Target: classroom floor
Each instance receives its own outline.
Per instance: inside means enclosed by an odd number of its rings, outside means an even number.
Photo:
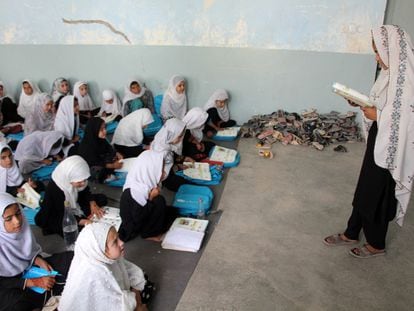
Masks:
[[[224,182],[213,189],[216,195],[213,209],[218,212],[210,216],[211,223],[202,250],[196,254],[163,250],[157,243],[145,241],[138,238],[126,244],[127,258],[141,266],[157,285],[157,293],[149,310],[195,310],[199,311],[218,310],[408,310],[414,310],[414,247],[408,242],[414,233],[414,203],[410,204],[404,227],[399,228],[394,222],[390,223],[388,238],[388,252],[386,256],[363,260],[347,255],[348,247],[329,248],[322,243],[323,237],[343,230],[351,211],[351,203],[365,147],[363,143],[346,144],[349,153],[335,153],[332,146],[321,152],[310,147],[274,145],[275,159],[265,159],[258,157],[254,139],[241,139],[238,146],[241,156],[241,164],[229,171]],[[63,246],[63,240],[57,236],[42,237],[36,227],[35,233],[46,252],[59,251]],[[116,199],[121,191],[104,187],[105,193]],[[165,190],[166,197],[172,200],[172,194]]]

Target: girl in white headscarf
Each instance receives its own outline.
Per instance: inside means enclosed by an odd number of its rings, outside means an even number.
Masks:
[[[0,142],[0,192],[7,192],[14,196],[19,192],[25,191],[20,187],[26,182],[24,179],[14,159],[12,151],[10,147],[4,142]],[[33,188],[37,188],[37,184],[29,178],[28,182]]]
[[[24,119],[17,114],[17,106],[14,102],[13,98],[8,95],[6,91],[4,83],[0,80],[0,112],[1,110],[0,119],[0,125],[6,125],[9,123],[20,122],[24,121],[22,120]]]
[[[398,224],[402,225],[411,194],[414,171],[414,115],[412,110],[414,106],[414,49],[409,36],[404,30],[397,26],[386,25],[372,30],[373,48],[381,70],[370,94],[370,99],[375,106],[371,108],[362,108],[368,130],[367,147],[353,201],[353,210],[345,232],[327,237],[324,241],[328,245],[346,245],[357,243],[361,229],[364,231],[367,243],[362,246],[350,250],[350,254],[359,258],[368,258],[385,254],[385,241],[389,222],[395,217]]]
[[[90,118],[98,113],[100,109],[99,107],[97,108],[91,98],[88,92],[88,84],[83,81],[79,81],[75,83],[73,90],[73,94],[78,100],[80,111],[80,120],[82,124],[85,124],[88,120]]]
[[[144,138],[143,129],[148,125],[153,122],[153,118],[150,110],[146,108],[142,108],[137,110],[122,118],[117,127],[115,131],[113,136],[112,143],[117,151],[125,158],[136,157],[143,151],[143,147],[142,143]]]
[[[79,144],[79,140],[80,138],[78,134],[79,124],[79,106],[77,98],[71,95],[67,95],[60,102],[59,108],[56,114],[54,125],[54,130],[60,132],[64,137],[64,141],[63,146],[68,148],[73,144]]]
[[[122,111],[122,115],[125,116],[132,112],[142,108],[147,108],[154,114],[154,101],[152,92],[148,89],[137,79],[134,79],[129,81],[128,85],[124,87],[124,97],[122,101],[123,105]]]
[[[48,291],[52,289],[55,295],[59,295],[63,287],[55,284],[55,277],[44,277],[29,279],[22,279],[23,272],[33,266],[37,266],[47,270],[55,270],[59,272],[60,276],[56,277],[56,282],[63,284],[74,252],[69,252],[53,255],[45,259],[40,256],[41,248],[35,238],[19,204],[17,203],[15,198],[6,193],[0,193],[0,297],[1,305],[3,310],[33,310],[42,307],[48,293],[39,294],[30,289],[33,287],[40,287]]]
[[[27,116],[25,120],[25,124],[24,128],[25,136],[35,131],[49,131],[53,130],[54,124],[54,120],[55,116],[53,110],[53,101],[50,95],[46,93],[40,93],[37,97],[35,102],[33,111],[29,114]]]
[[[185,123],[179,119],[174,118],[167,120],[161,129],[155,136],[150,148],[152,150],[163,153],[164,157],[164,170],[166,178],[163,181],[163,185],[170,190],[176,192],[181,185],[189,183],[182,177],[176,175],[172,169],[175,165],[181,169],[183,161],[190,162],[194,162],[193,158],[182,156],[182,144],[185,133]]]
[[[24,137],[19,143],[16,149],[15,158],[18,162],[20,171],[24,174],[28,174],[37,169],[50,164],[55,160],[62,160],[62,154],[59,154],[61,151],[64,138],[60,132],[54,131],[36,131]]]
[[[37,85],[29,80],[24,80],[22,83],[22,87],[20,96],[19,103],[17,110],[18,114],[22,117],[25,118],[33,111],[36,98],[37,94],[41,93]]]
[[[137,310],[147,310],[146,306],[142,304],[140,292],[143,290],[146,282],[143,271],[139,267],[123,258],[124,254],[124,243],[119,238],[115,228],[105,223],[93,223],[86,226],[79,235],[75,247],[75,254],[69,272],[67,280],[59,305],[59,310],[64,311],[74,311],[105,310],[109,308],[111,310],[130,311]]]
[[[205,105],[204,109],[208,114],[208,118],[207,123],[203,131],[209,137],[213,137],[216,133],[218,131],[227,127],[231,127],[236,125],[235,121],[230,119],[230,113],[228,108],[228,104],[229,98],[227,91],[223,89],[219,89],[214,92]]]
[[[187,111],[187,97],[185,91],[185,78],[175,75],[170,79],[168,88],[166,92],[163,97],[163,100],[161,106],[161,114],[164,121],[174,117],[182,120],[185,115]]]
[[[144,238],[160,242],[162,234],[166,232],[171,224],[175,214],[173,208],[167,206],[164,197],[160,195],[160,191],[159,184],[163,178],[164,174],[163,169],[163,153],[147,150],[140,155],[134,162],[132,168],[128,173],[121,198],[120,207],[120,214],[122,219],[122,223],[119,230],[122,241],[128,241],[139,235]]]
[[[70,95],[70,86],[68,80],[64,78],[60,77],[61,78],[57,78],[53,83],[52,88],[52,98],[54,102],[57,102],[60,97],[63,97],[67,95]]]
[[[189,110],[183,119],[183,121],[186,125],[186,133],[183,140],[183,155],[190,157],[196,161],[200,161],[208,157],[210,150],[216,145],[212,142],[202,141],[203,135],[203,130],[206,122],[208,118],[208,113],[199,107],[196,107]]]
[[[99,112],[98,115],[99,116],[104,118],[109,117],[113,118],[114,121],[119,121],[122,117],[122,106],[120,101],[118,97],[113,90],[104,90],[102,94],[103,99],[101,107]]]
[[[43,234],[51,234],[56,233],[63,236],[62,227],[62,222],[64,214],[64,202],[68,201],[78,221],[78,226],[83,226],[89,222],[88,217],[94,214],[100,217],[103,215],[102,206],[106,205],[107,199],[105,195],[101,194],[91,194],[88,185],[88,179],[90,175],[88,164],[82,157],[76,155],[67,158],[60,163],[52,173],[52,178],[47,185],[44,199],[41,203],[41,208],[35,218],[36,224],[43,229]]]

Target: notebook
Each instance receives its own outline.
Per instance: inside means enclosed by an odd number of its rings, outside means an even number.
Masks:
[[[359,93],[359,92],[339,83],[334,83],[332,87],[333,87],[333,92],[343,97],[348,100],[349,100],[362,107],[372,107],[374,106],[366,95]]]
[[[30,208],[35,209],[39,207],[39,203],[41,196],[41,195],[34,190],[28,183],[26,183],[20,188],[24,189],[24,192],[18,192],[17,195],[17,201],[21,204]]]
[[[106,206],[103,207],[105,213],[103,217],[99,219],[94,215],[92,219],[92,221],[97,222],[101,222],[109,224],[114,227],[118,231],[120,226],[122,222],[122,220],[120,216],[120,210],[121,209],[112,207]]]
[[[135,162],[136,157],[132,157],[134,158],[126,158],[119,161],[123,163],[123,166],[119,169],[114,170],[117,172],[128,172],[133,166],[134,160]]]
[[[187,168],[183,170],[184,175],[185,175],[193,179],[203,180],[207,181],[211,181],[213,179],[212,178],[210,170],[210,166],[208,163],[194,162],[184,162],[183,165],[187,167]]]
[[[236,137],[238,134],[240,130],[240,127],[228,127],[219,131],[214,135],[217,137]]]
[[[237,154],[237,150],[227,148],[219,146],[215,146],[212,153],[210,155],[210,160],[212,161],[216,161],[226,163],[231,163],[235,161],[236,159]]]
[[[181,217],[176,219],[170,228],[163,240],[161,246],[165,249],[177,250],[179,251],[196,252],[200,249],[205,233],[208,224],[208,220],[185,218]]]

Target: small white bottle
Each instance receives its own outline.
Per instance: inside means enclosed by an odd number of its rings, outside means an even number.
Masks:
[[[203,204],[203,199],[201,198],[198,199],[198,204],[197,219],[205,219],[205,210]]]

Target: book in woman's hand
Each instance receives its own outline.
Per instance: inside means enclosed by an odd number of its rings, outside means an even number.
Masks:
[[[372,107],[375,105],[370,101],[369,97],[363,94],[359,93],[359,92],[339,83],[334,83],[332,87],[333,87],[333,92],[352,102],[353,103],[358,105],[362,107]]]

